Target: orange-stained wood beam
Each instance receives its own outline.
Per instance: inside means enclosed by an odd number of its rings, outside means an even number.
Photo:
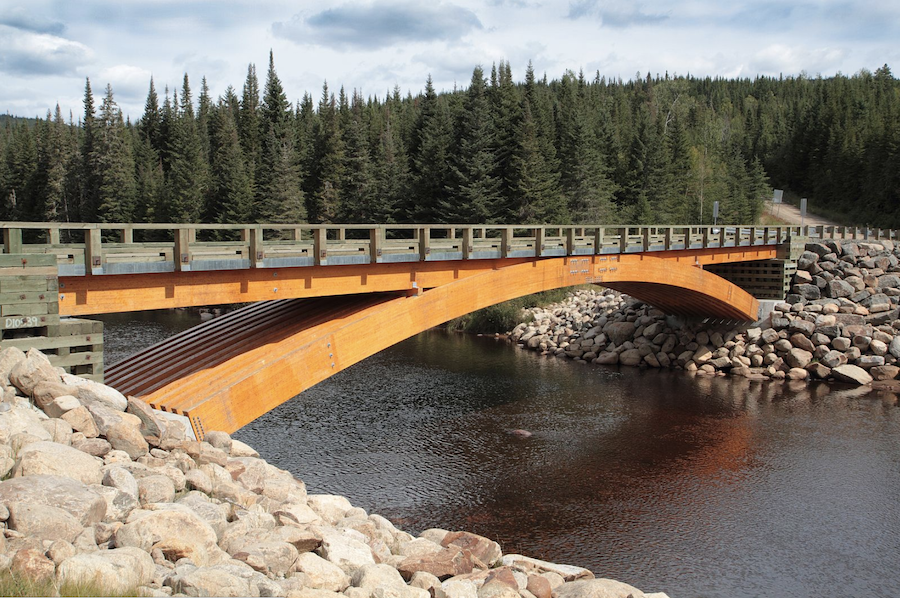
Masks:
[[[417,262],[381,264],[297,267],[270,269],[252,269],[60,277],[59,302],[60,315],[72,316],[285,299],[417,290],[433,288],[471,276],[518,264],[550,260],[555,261],[563,258],[514,258],[506,259]],[[582,256],[571,259],[608,259],[619,257],[630,259],[636,256],[646,256],[678,263],[701,265],[776,258],[776,246],[731,247],[618,255]]]
[[[738,287],[692,264],[648,255],[614,255],[534,260],[466,276],[419,294],[392,298],[372,294],[325,306],[324,313],[319,303],[298,307],[296,322],[282,325],[291,334],[278,334],[261,326],[258,341],[245,341],[246,350],[226,360],[183,370],[162,387],[156,383],[145,385],[132,377],[125,391],[134,390],[153,406],[188,416],[199,435],[210,430],[234,431],[306,389],[357,362],[415,334],[453,318],[493,304],[540,291],[587,283],[629,288],[637,298],[644,299],[671,313],[755,320],[758,305],[756,300]],[[178,359],[163,345],[148,349],[160,358]],[[123,373],[134,370],[129,364],[118,364],[113,368]],[[208,334],[208,343],[217,341],[219,333]],[[140,354],[131,358],[139,366]]]

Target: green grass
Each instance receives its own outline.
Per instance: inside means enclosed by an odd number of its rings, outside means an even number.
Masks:
[[[37,581],[17,575],[7,570],[0,573],[0,596],[53,596],[76,597],[104,596],[117,597],[128,597],[143,596],[136,587],[121,591],[103,585],[94,580],[84,580],[77,582],[66,582],[59,586],[52,580]]]
[[[446,323],[446,329],[454,331],[485,334],[506,333],[523,321],[521,313],[523,309],[538,306],[543,306],[562,301],[570,294],[580,288],[598,288],[592,285],[584,285],[580,287],[570,287],[552,290],[522,297],[487,307],[452,320]]]

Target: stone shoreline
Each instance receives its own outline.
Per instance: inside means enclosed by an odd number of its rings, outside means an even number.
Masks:
[[[508,334],[510,339],[523,347],[549,355],[571,358],[584,363],[662,368],[678,368],[701,375],[732,375],[761,380],[823,380],[897,390],[900,354],[900,250],[892,241],[863,242],[826,240],[820,243],[808,243],[799,259],[790,294],[765,318],[756,324],[733,326],[684,322],[632,298],[605,290],[580,290],[559,304],[525,310],[524,321]]]
[[[140,401],[53,367],[42,353],[9,348],[0,352],[0,558],[0,570],[9,569],[15,575],[57,584],[91,579],[109,591],[136,591],[149,596],[274,596],[296,598],[590,598],[667,598],[664,593],[646,594],[627,584],[597,577],[585,568],[551,563],[515,554],[503,554],[498,543],[468,532],[430,529],[415,537],[337,495],[308,494],[303,481],[261,459],[255,450],[221,432],[210,432],[199,442],[190,437],[182,422],[162,416]]]

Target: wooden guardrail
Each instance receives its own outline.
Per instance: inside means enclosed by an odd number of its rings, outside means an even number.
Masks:
[[[55,254],[61,276],[209,270],[426,261],[484,259],[630,253],[782,244],[801,237],[813,239],[900,240],[899,230],[822,226],[573,226],[447,225],[349,225],[269,224],[226,225],[206,224],[125,224],[1,222],[4,254]]]

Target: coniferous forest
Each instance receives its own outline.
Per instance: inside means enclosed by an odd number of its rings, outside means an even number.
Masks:
[[[513,81],[509,62],[474,71],[468,87],[438,94],[429,77],[421,94],[402,96],[398,88],[381,99],[323,87],[317,98],[306,92],[298,102],[290,103],[271,58],[262,85],[252,64],[240,90],[230,87],[214,99],[203,78],[197,94],[186,75],[180,89],[158,91],[151,79],[143,114],[134,122],[124,119],[109,85],[98,95],[86,81],[83,114],[73,116],[49,111],[44,119],[3,118],[0,124],[0,220],[112,222],[508,223],[711,224],[714,201],[720,204],[719,222],[753,223],[774,186],[783,188],[857,224],[900,228],[900,86],[887,65],[851,76],[736,79],[638,76],[627,82],[567,72],[558,79],[538,78],[529,66],[524,82]]]

